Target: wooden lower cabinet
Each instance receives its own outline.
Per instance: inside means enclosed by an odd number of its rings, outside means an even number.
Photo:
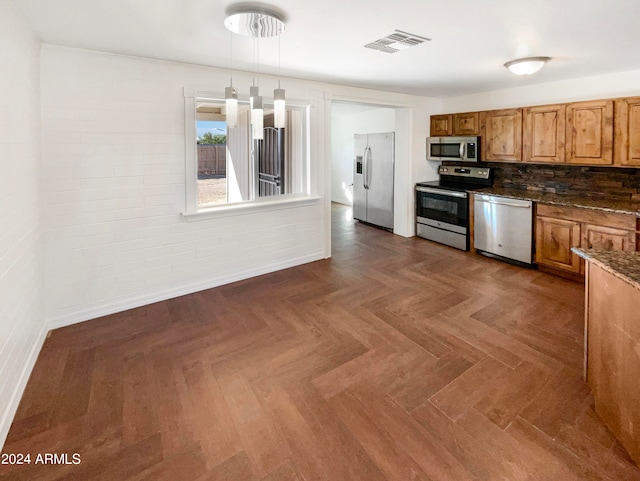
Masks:
[[[581,231],[580,223],[569,220],[539,216],[536,217],[536,262],[539,264],[575,273],[580,273],[581,265],[580,258],[570,251],[572,247],[578,247],[582,244],[580,239]]]
[[[536,225],[536,261],[538,265],[573,274],[584,274],[584,261],[578,256],[570,251],[572,247],[580,247],[584,249],[591,249],[613,251],[636,251],[636,216],[629,214],[622,214],[603,212],[589,209],[537,204]]]

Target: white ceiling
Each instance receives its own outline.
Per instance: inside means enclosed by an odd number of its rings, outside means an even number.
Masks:
[[[281,75],[398,92],[444,97],[613,72],[640,69],[639,0],[385,0],[278,0],[270,4],[286,15],[286,30],[280,41]],[[15,6],[32,26],[42,42],[153,58],[250,71],[256,71],[253,40],[237,35],[233,37],[233,65],[230,60],[231,34],[224,28],[225,9],[239,2],[224,0],[12,0]],[[395,29],[430,38],[430,42],[393,54],[366,49],[362,45],[391,33]],[[534,76],[516,77],[501,65],[520,56],[551,56],[553,60]],[[278,39],[261,39],[260,44],[260,72],[278,74]]]

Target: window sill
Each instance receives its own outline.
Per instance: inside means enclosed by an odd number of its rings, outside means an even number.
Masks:
[[[182,213],[182,216],[189,222],[220,218],[286,209],[314,205],[321,201],[323,197],[315,196],[290,195],[277,200],[265,200],[234,204],[224,205],[212,207],[191,213]]]

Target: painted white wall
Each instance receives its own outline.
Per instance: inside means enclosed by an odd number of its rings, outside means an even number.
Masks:
[[[0,77],[0,449],[4,442],[31,370],[44,339],[45,327],[42,305],[43,293],[43,233],[41,217],[40,174],[41,145],[40,140],[40,92],[39,79],[40,43],[16,12],[9,0],[0,0],[0,63],[2,70]]]
[[[213,86],[225,87],[229,74],[194,66],[46,46],[42,50],[42,121],[44,173],[47,179],[45,213],[47,227],[45,272],[46,314],[52,326],[64,325],[310,261],[324,258],[323,202],[318,200],[314,205],[249,214],[240,213],[222,218],[187,223],[181,215],[185,208],[184,87],[211,91]],[[314,178],[310,192],[315,195],[323,184],[323,145],[313,135],[311,146]],[[287,85],[288,97],[307,99],[314,105],[320,93]],[[236,86],[243,86],[242,76],[233,79]]]
[[[494,109],[529,106],[577,101],[640,95],[640,70],[632,71],[581,78],[493,91],[443,99],[441,113],[448,113]]]
[[[204,91],[221,90],[228,83],[229,71],[45,45],[42,51],[42,111],[43,165],[47,181],[44,193],[47,231],[45,260],[46,316],[53,327],[63,325],[330,256],[330,184],[324,180],[331,176],[329,118],[326,112],[326,99],[338,94],[346,100],[372,99],[384,105],[431,105],[425,98],[290,79],[282,80],[289,99],[311,101],[311,193],[323,199],[312,205],[187,223],[180,215],[185,207],[184,87]],[[406,159],[406,175],[401,179],[403,198],[413,189],[411,159]],[[235,72],[234,85],[247,91],[252,79],[250,74]],[[419,136],[426,132],[429,112],[421,110]],[[262,77],[261,88],[268,91],[278,83],[276,78]],[[404,219],[413,208],[413,202],[398,206]]]
[[[355,155],[354,148],[354,134],[395,132],[395,109],[369,105],[334,102],[332,106],[331,117],[331,137],[332,141],[331,150],[332,167],[331,174],[331,198],[333,202],[352,205],[354,169],[353,164]]]

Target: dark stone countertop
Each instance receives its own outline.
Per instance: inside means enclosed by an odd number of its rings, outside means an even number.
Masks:
[[[518,199],[535,201],[539,203],[589,209],[622,214],[631,214],[640,217],[640,202],[633,202],[627,199],[606,198],[598,197],[575,196],[544,192],[500,187],[489,187],[477,189],[469,189],[469,192],[473,193],[497,196]]]
[[[584,259],[600,266],[609,272],[635,287],[640,289],[640,252],[632,251],[609,251],[587,250],[573,247],[572,251]]]

